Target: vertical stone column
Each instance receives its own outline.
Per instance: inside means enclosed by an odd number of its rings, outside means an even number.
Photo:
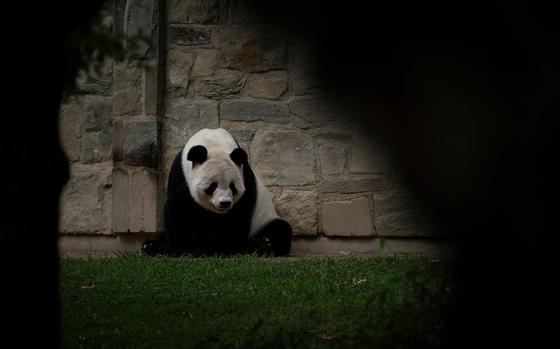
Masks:
[[[114,166],[112,176],[113,189],[112,206],[112,233],[155,233],[161,230],[161,211],[162,201],[157,199],[160,192],[161,148],[162,70],[163,59],[161,43],[162,27],[162,19],[164,0],[114,0],[114,18],[115,32],[129,36],[140,35],[148,37],[150,44],[142,45],[136,61],[116,65],[114,69],[113,92],[113,149],[112,153]]]

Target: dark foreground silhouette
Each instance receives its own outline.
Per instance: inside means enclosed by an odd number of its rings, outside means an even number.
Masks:
[[[411,3],[310,1],[305,3],[290,1],[258,2],[254,11],[272,17],[315,44],[318,70],[339,101],[356,112],[356,120],[374,137],[382,137],[391,148],[409,184],[433,216],[459,240],[461,249],[462,311],[449,319],[457,331],[449,347],[541,347],[554,338],[558,311],[555,254],[559,241],[555,219],[557,214],[556,151],[555,146],[559,88],[557,9],[534,1],[524,3],[488,1]],[[6,16],[20,22],[3,21],[3,91],[2,182],[4,186],[0,236],[3,273],[2,286],[3,343],[58,346],[57,267],[56,239],[59,193],[67,178],[67,164],[58,141],[57,118],[64,73],[64,41],[72,29],[95,11],[99,2],[31,2],[3,5]]]

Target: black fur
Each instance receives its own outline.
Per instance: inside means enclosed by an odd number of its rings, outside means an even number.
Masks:
[[[143,251],[149,255],[162,254],[180,255],[184,254],[201,255],[228,254],[246,253],[255,251],[260,254],[279,256],[288,254],[291,242],[291,229],[288,223],[279,219],[271,222],[255,237],[249,241],[250,224],[256,201],[256,182],[254,174],[248,163],[246,153],[240,147],[232,152],[232,157],[239,161],[238,166],[243,166],[243,172],[245,191],[241,198],[227,214],[218,214],[207,210],[194,201],[189,191],[181,166],[181,151],[176,157],[172,165],[169,176],[166,201],[164,209],[164,219],[165,231],[159,239],[146,241],[143,246]],[[193,147],[189,153],[189,157],[192,152]],[[197,149],[197,155],[201,155]]]
[[[187,155],[187,160],[192,161],[194,165],[201,164],[206,161],[207,157],[207,150],[204,146],[200,145],[196,145],[198,146],[193,146],[189,151]]]
[[[243,164],[247,164],[248,162],[248,157],[246,153],[243,149],[239,148],[235,148],[230,155],[231,160],[238,166],[240,166]]]

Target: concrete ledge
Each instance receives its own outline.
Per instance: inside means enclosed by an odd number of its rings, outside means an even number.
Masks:
[[[452,256],[454,252],[453,244],[450,240],[406,238],[386,238],[382,249],[379,238],[329,238],[325,237],[309,238],[295,237],[292,244],[291,256],[297,257],[310,256],[336,256],[359,255],[408,255],[412,254],[417,255]],[[116,236],[74,235],[64,235],[59,238],[59,251],[62,256],[98,257],[106,257],[125,252],[139,252],[144,241],[153,236],[132,234],[123,234]]]
[[[143,235],[130,234],[124,235],[112,236],[78,235],[63,235],[59,237],[58,246],[59,244],[59,255],[64,256],[89,257],[103,257],[112,256],[119,253],[130,252],[136,252],[140,251],[142,244],[148,237]]]
[[[333,256],[337,255],[341,256],[348,255],[408,255],[412,254],[423,255],[446,256],[452,256],[454,252],[453,242],[447,240],[412,238],[385,238],[382,249],[380,238],[330,238],[324,237],[312,238],[301,238],[295,237],[292,243],[291,256]]]

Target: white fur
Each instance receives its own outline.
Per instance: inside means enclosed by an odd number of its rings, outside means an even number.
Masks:
[[[232,201],[232,208],[245,191],[242,170],[231,160],[230,155],[232,151],[238,147],[233,137],[227,130],[221,129],[203,129],[194,134],[188,141],[183,150],[181,162],[184,175],[191,195],[195,201],[203,207],[211,211],[218,213],[226,213],[229,209],[220,208],[219,201]],[[193,163],[187,159],[189,150],[196,145],[202,145],[207,149],[208,153],[207,160],[203,163],[193,167]],[[212,182],[216,182],[218,186],[214,193],[210,196],[204,192]],[[233,182],[238,192],[235,196],[229,187],[231,182]]]
[[[252,215],[250,232],[249,236],[253,236],[259,232],[266,224],[279,217],[275,209],[273,204],[272,195],[265,186],[259,177],[255,173],[256,187],[256,191],[257,193],[255,207]]]

